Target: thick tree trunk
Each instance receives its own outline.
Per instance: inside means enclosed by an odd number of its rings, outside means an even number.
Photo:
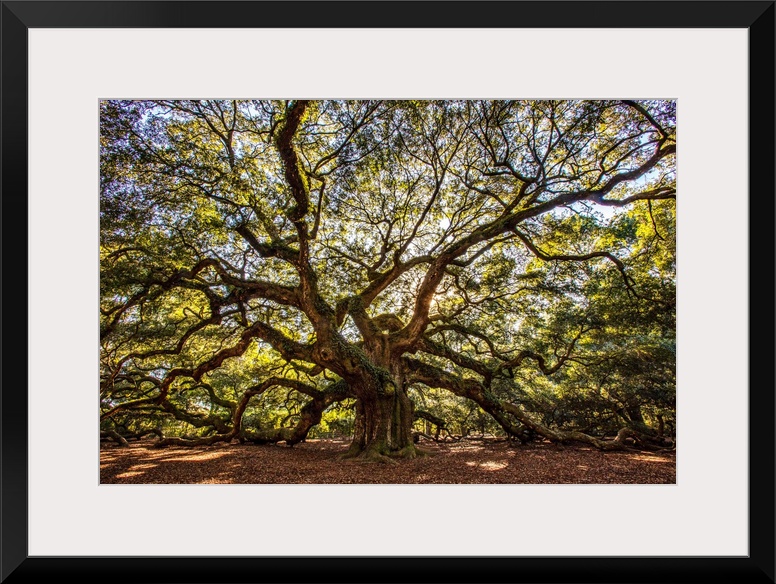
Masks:
[[[387,462],[394,458],[414,458],[422,453],[415,445],[412,437],[413,413],[413,405],[402,382],[401,372],[397,372],[391,379],[373,376],[365,382],[352,387],[357,397],[353,440],[345,458],[356,458],[366,461],[378,461]]]

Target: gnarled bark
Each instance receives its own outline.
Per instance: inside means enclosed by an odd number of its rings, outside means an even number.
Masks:
[[[353,441],[345,457],[369,461],[387,461],[391,458],[414,458],[420,454],[412,438],[413,406],[401,381],[377,377],[360,386],[352,387],[358,398],[356,404],[356,412]]]

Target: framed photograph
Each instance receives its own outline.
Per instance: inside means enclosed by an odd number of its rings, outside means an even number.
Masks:
[[[2,581],[163,582],[774,582],[774,2],[693,1],[541,2],[72,1],[2,1],[3,382],[2,387]],[[357,459],[345,474],[321,466],[304,476],[252,453],[321,453]],[[261,378],[240,359],[255,338],[266,344],[265,357]],[[612,366],[613,333],[627,328],[636,347]],[[334,290],[361,286],[364,291],[328,305],[316,286]],[[461,413],[433,390],[443,389],[478,406]],[[639,304],[645,297],[667,309],[652,314]],[[424,466],[416,460],[430,450],[439,463]],[[282,195],[251,197],[250,192],[270,187]],[[618,209],[641,202],[638,218]],[[315,271],[308,254],[317,235]]]

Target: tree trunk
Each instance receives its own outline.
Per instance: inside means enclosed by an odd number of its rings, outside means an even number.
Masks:
[[[413,405],[407,394],[399,374],[389,379],[375,376],[364,383],[357,384],[353,388],[357,396],[353,441],[345,457],[369,461],[389,462],[393,458],[414,458],[423,453],[415,446],[412,436],[413,414]]]

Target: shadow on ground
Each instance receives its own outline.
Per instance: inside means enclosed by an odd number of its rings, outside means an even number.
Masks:
[[[100,483],[169,484],[195,483],[268,484],[496,484],[574,484],[676,483],[675,452],[602,452],[584,445],[557,446],[549,443],[537,443],[526,445],[502,441],[467,440],[441,444],[426,442],[421,445],[431,456],[400,462],[396,465],[370,464],[339,460],[338,456],[347,450],[348,440],[311,440],[293,447],[272,445],[224,444],[192,448],[179,447],[155,448],[153,439],[122,448],[108,443],[102,446],[100,457]]]

